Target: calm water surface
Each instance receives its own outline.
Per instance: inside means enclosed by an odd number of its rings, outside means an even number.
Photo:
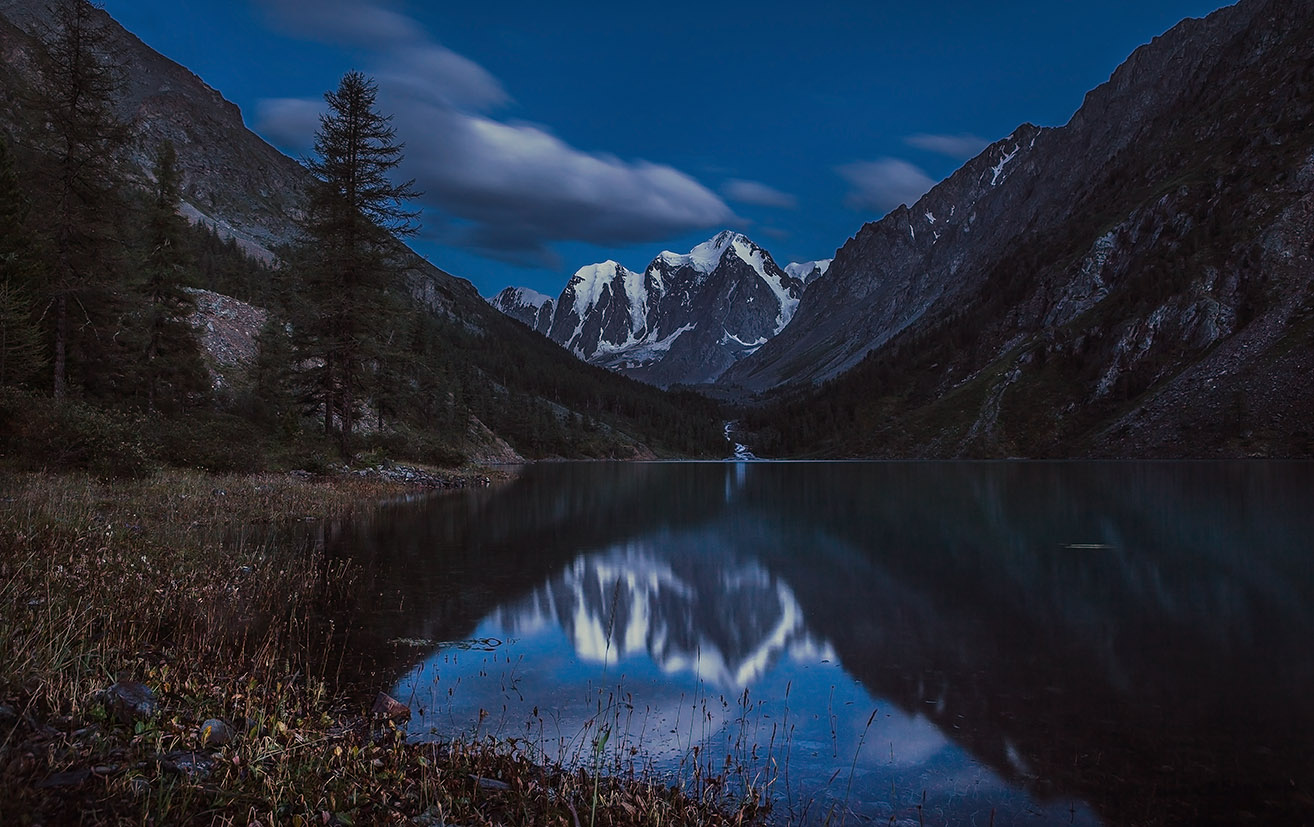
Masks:
[[[411,705],[416,739],[476,734],[515,738],[554,759],[689,778],[708,769],[771,786],[781,820],[933,824],[1311,823],[1314,808],[1314,465],[1157,463],[542,464],[501,488],[387,507],[368,523],[341,527],[328,548],[359,560],[365,572],[349,644],[383,690]]]

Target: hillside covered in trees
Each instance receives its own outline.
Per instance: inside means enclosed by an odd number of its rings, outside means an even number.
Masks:
[[[196,146],[179,149],[151,123],[152,107],[124,105],[131,83],[124,69],[146,48],[85,0],[70,0],[54,5],[55,19],[22,29],[0,16],[0,43],[7,56],[0,78],[9,105],[0,108],[0,448],[12,467],[84,467],[107,473],[137,473],[163,463],[223,469],[316,465],[363,455],[455,465],[472,456],[576,457],[717,456],[725,451],[716,408],[700,397],[671,395],[582,363],[547,340],[474,300],[469,285],[437,271],[417,275],[417,258],[397,240],[413,228],[406,186],[389,178],[402,152],[385,114],[376,110],[371,79],[352,73],[327,97],[331,114],[322,122],[315,158],[306,163],[293,231],[272,234],[263,248],[232,228],[221,202],[198,215],[190,197],[203,182],[191,163]],[[264,311],[255,353],[231,381],[216,381],[213,355],[200,345],[199,290],[230,296]]]

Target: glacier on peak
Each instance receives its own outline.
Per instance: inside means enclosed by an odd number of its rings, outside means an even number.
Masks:
[[[556,305],[555,300],[551,297],[526,287],[507,287],[486,301],[495,309],[503,314],[524,324],[536,331],[546,335],[550,328]]]
[[[603,262],[585,266],[576,271],[568,286],[574,293],[574,311],[582,319],[590,309],[597,305],[605,288],[613,283],[617,276],[621,276],[626,287],[635,279],[642,279],[641,275],[637,274],[612,259]]]
[[[720,263],[726,251],[734,247],[743,259],[743,254],[738,252],[742,248],[761,249],[741,233],[725,229],[712,238],[696,246],[688,254],[678,254],[671,251],[664,251],[657,257],[672,267],[689,266],[704,274],[710,274]]]

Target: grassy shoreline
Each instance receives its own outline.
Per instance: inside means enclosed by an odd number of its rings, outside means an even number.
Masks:
[[[757,797],[729,802],[714,781],[695,789],[674,789],[633,779],[595,778],[532,761],[511,742],[412,745],[386,716],[374,716],[335,685],[328,632],[314,624],[315,608],[349,595],[354,574],[348,564],[325,562],[313,547],[290,549],[269,542],[269,532],[246,529],[342,516],[421,489],[487,484],[499,471],[396,469],[318,477],[288,474],[218,475],[172,470],[139,480],[107,482],[76,474],[0,474],[0,824],[23,824],[465,824],[522,823],[578,825],[746,823],[763,813]],[[135,713],[104,694],[109,688],[147,692],[151,701]]]

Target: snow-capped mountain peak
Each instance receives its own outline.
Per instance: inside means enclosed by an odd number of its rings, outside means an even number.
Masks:
[[[554,340],[584,359],[662,386],[711,382],[739,358],[751,353],[780,332],[792,320],[805,286],[804,280],[781,269],[766,250],[741,233],[726,229],[686,253],[662,252],[640,273],[611,260],[578,269],[557,299],[547,333]]]
[[[518,304],[533,308],[537,310],[553,300],[550,296],[526,287],[508,287],[492,298],[488,299],[489,303],[495,306],[508,301],[513,301]]]
[[[709,274],[717,268],[726,252],[741,245],[751,247],[755,247],[750,240],[740,233],[729,230],[725,230],[708,240],[696,246],[688,254],[678,254],[671,251],[663,251],[657,258],[673,268],[689,266],[703,274]]]
[[[574,310],[582,318],[588,310],[595,306],[601,298],[604,290],[618,277],[623,279],[627,288],[637,280],[641,280],[642,276],[632,271],[612,259],[603,262],[582,267],[575,274],[567,287],[574,290]],[[630,291],[626,290],[626,295],[634,295]]]

